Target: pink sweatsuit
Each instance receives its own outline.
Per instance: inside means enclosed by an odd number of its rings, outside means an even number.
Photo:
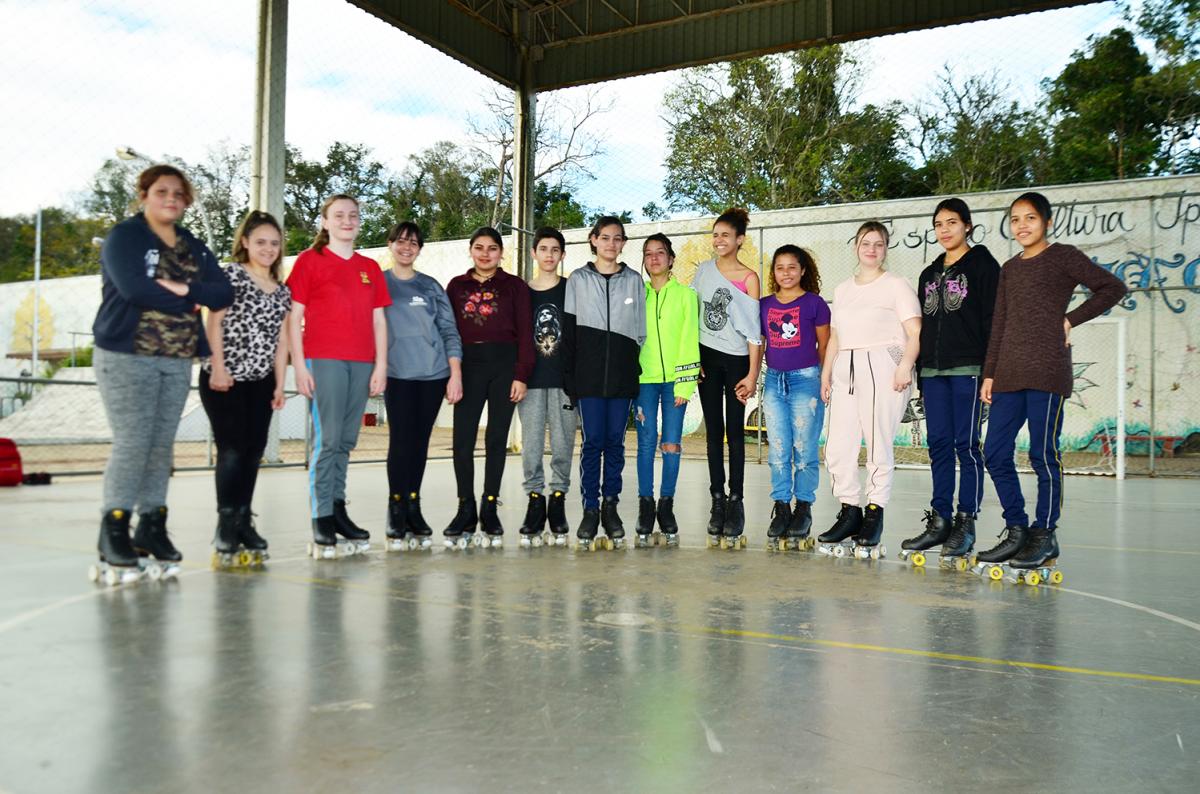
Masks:
[[[837,285],[833,295],[831,327],[837,333],[838,351],[832,370],[832,393],[825,456],[834,495],[842,504],[859,505],[861,490],[858,473],[858,454],[865,438],[867,449],[867,502],[884,508],[889,501],[894,468],[894,440],[912,388],[897,393],[892,385],[895,371],[903,356],[907,338],[902,322],[921,315],[921,307],[914,289],[902,278],[886,271],[873,282],[859,286],[852,278]]]

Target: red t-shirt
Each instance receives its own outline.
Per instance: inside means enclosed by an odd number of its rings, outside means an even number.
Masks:
[[[375,362],[373,310],[391,304],[382,270],[376,261],[357,253],[345,260],[327,248],[319,253],[311,249],[304,251],[296,260],[287,282],[294,301],[305,305],[303,343],[306,358]]]

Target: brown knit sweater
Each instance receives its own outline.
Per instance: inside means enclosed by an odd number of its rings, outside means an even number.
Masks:
[[[1062,324],[1064,315],[1075,327],[1103,313],[1120,301],[1126,293],[1126,285],[1073,246],[1055,243],[1033,258],[1023,259],[1018,255],[1005,263],[1001,270],[987,355],[982,377],[994,379],[993,392],[1006,392],[1034,389],[1069,397],[1072,393],[1074,376],[1069,348],[1065,345]],[[1073,291],[1081,284],[1093,293],[1080,305],[1067,313]]]

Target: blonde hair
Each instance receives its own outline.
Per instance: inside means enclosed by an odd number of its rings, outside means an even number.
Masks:
[[[866,234],[873,232],[880,234],[885,244],[884,260],[880,264],[880,270],[885,269],[887,251],[887,247],[890,243],[890,234],[886,226],[880,222],[872,220],[864,223],[860,226],[855,236],[855,244],[856,252],[858,246]]]
[[[327,218],[327,213],[332,204],[340,200],[347,200],[353,202],[357,209],[360,203],[352,196],[345,194],[334,194],[325,200],[320,211],[320,218]],[[330,237],[326,228],[322,226],[315,237],[311,248],[318,253],[322,253],[325,247],[330,242]]]

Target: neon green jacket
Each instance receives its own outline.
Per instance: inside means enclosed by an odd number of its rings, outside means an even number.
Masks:
[[[665,383],[674,381],[674,397],[690,399],[695,391],[700,372],[699,353],[699,307],[696,293],[672,278],[657,292],[646,282],[646,339],[641,349],[639,361],[641,369],[640,383]]]

